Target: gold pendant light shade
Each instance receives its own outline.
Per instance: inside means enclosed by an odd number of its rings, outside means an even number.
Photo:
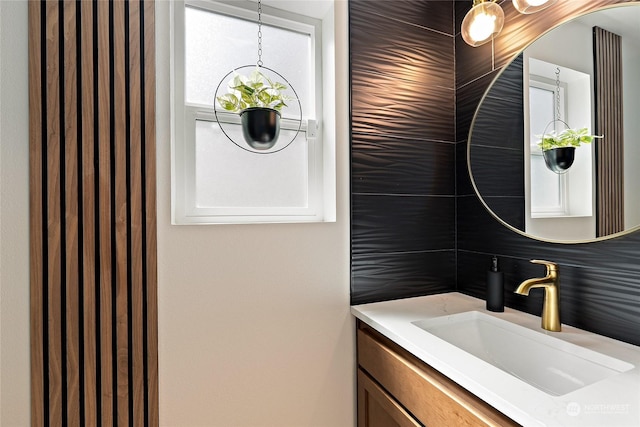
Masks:
[[[461,34],[464,41],[475,48],[489,41],[501,31],[504,23],[504,13],[501,7],[492,1],[478,0],[474,0],[474,4],[472,8],[465,16],[461,27]],[[531,1],[542,1],[540,0],[528,0]]]
[[[524,14],[528,14],[535,13],[544,9],[554,4],[558,0],[512,0],[514,6],[517,11]]]

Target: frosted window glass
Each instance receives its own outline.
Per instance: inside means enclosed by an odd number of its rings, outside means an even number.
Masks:
[[[200,208],[215,207],[285,207],[306,208],[308,204],[308,146],[303,133],[299,134],[293,142],[285,149],[276,153],[261,155],[248,152],[236,146],[224,136],[217,122],[196,120],[196,153],[195,196],[196,206]],[[224,124],[224,130],[236,141],[243,141],[240,125]],[[295,131],[281,129],[279,141],[288,142],[294,137]]]
[[[532,143],[536,143],[541,138],[537,137],[544,132],[546,127],[554,118],[554,100],[555,92],[548,90],[534,87],[530,87],[530,119],[531,139]],[[554,130],[551,126],[547,131],[548,132]]]
[[[186,27],[185,100],[188,103],[212,105],[217,87],[225,75],[236,68],[257,63],[257,23],[196,8],[187,6],[185,12]],[[284,77],[294,88],[300,100],[305,119],[315,116],[313,96],[315,92],[311,85],[314,84],[311,73],[312,57],[311,35],[262,24],[262,60],[264,66],[274,70]],[[285,109],[282,116],[298,118],[300,113],[297,109],[289,114]],[[219,95],[226,93],[226,81],[220,85]]]
[[[559,211],[562,207],[562,196],[559,175],[551,171],[546,167],[544,159],[542,155],[533,155],[531,158],[531,205],[534,212],[538,211],[547,212],[552,211]]]
[[[547,168],[541,151],[536,147],[531,149],[538,152],[531,154],[531,206],[532,214],[541,213],[563,213],[564,207],[564,193],[562,189],[562,177]],[[549,132],[555,130],[559,132],[563,130],[562,124],[554,123],[547,128],[555,118],[555,94],[553,90],[535,87],[530,87],[530,125],[532,146],[537,144],[545,130]],[[557,130],[553,125],[559,125]]]

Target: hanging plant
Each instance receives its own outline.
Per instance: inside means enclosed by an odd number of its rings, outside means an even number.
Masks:
[[[575,129],[568,128],[558,134],[554,131],[538,136],[542,139],[538,144],[542,151],[547,168],[556,173],[565,173],[573,164],[575,157],[575,149],[581,145],[591,143],[596,138],[602,138],[602,136],[590,135],[587,128]]]
[[[261,0],[257,0],[258,21],[257,60],[255,67],[251,66],[242,66],[225,75],[219,83],[215,92],[214,113],[221,130],[227,138],[240,148],[255,153],[267,154],[279,152],[287,147],[298,137],[302,124],[302,106],[292,85],[280,74],[274,70],[263,66],[262,57],[262,9]],[[276,149],[270,150],[276,144],[280,131],[281,109],[286,107],[289,100],[297,101],[299,112],[298,127],[288,143],[282,144]],[[253,150],[247,149],[244,145],[237,142],[227,133],[218,117],[216,105],[220,105],[224,110],[240,114],[242,131],[245,141]],[[231,80],[227,84],[227,93],[219,96],[218,92],[221,84],[232,74]],[[288,83],[286,84],[272,80],[260,70],[267,70],[272,74]],[[243,75],[237,71],[245,68],[253,70],[247,75]],[[289,97],[283,92],[289,88],[296,97]]]
[[[280,129],[281,109],[287,106],[286,101],[292,99],[283,93],[288,88],[285,84],[271,80],[257,68],[247,76],[234,72],[233,78],[228,82],[228,93],[217,97],[218,104],[225,110],[240,114],[243,133],[246,142],[253,148],[259,150],[266,150],[274,146],[278,138]]]
[[[228,93],[217,97],[220,106],[224,109],[231,112],[239,113],[248,108],[268,108],[278,111],[287,106],[285,101],[291,100],[282,92],[288,89],[286,85],[282,83],[273,81],[261,73],[257,67],[248,77],[234,72],[233,78],[228,82]]]
[[[541,139],[538,145],[543,152],[549,150],[556,148],[569,147],[579,147],[582,143],[587,144],[593,142],[594,139],[599,138],[603,138],[603,136],[589,135],[587,127],[579,129],[574,129],[568,128],[558,134],[555,131],[542,135],[537,136]]]

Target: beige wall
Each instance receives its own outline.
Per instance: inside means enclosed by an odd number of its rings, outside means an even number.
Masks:
[[[339,58],[338,101],[337,184],[338,201],[337,222],[313,224],[170,226],[170,156],[169,65],[168,4],[160,1],[157,8],[158,130],[158,187],[159,341],[160,419],[164,426],[353,426],[355,408],[353,323],[349,312],[348,101],[346,1],[337,2],[336,26],[341,42],[335,47]]]
[[[30,422],[29,371],[29,267],[28,234],[28,118],[27,39],[27,2],[23,1],[0,1],[0,218],[0,412],[0,425],[4,427],[28,426]]]
[[[340,69],[337,81],[338,106],[337,183],[338,203],[337,222],[324,224],[232,226],[170,226],[170,173],[168,68],[168,51],[158,51],[158,185],[160,422],[165,426],[350,426],[354,424],[354,365],[353,324],[349,312],[349,242],[346,2],[337,2],[336,26],[344,42],[336,46]],[[29,284],[28,261],[28,164],[27,5],[24,1],[0,1],[0,236],[0,426],[29,426]],[[168,27],[167,1],[158,2],[158,48],[168,47]]]

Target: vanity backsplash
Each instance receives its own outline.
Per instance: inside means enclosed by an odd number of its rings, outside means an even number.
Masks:
[[[487,212],[475,193],[467,171],[467,139],[474,113],[484,93],[504,65],[538,35],[570,17],[607,5],[626,3],[621,1],[561,2],[536,15],[519,15],[508,0],[500,3],[506,13],[505,28],[494,42],[475,48],[465,45],[459,33],[460,23],[471,2],[425,2],[417,0],[393,2],[350,0],[351,89],[352,251],[351,297],[354,304],[438,293],[455,290],[484,299],[486,271],[492,256],[499,256],[505,284],[505,306],[540,315],[542,293],[525,298],[512,293],[523,279],[543,274],[543,268],[530,263],[529,259],[546,259],[559,264],[561,317],[564,323],[638,345],[640,339],[640,232],[594,243],[564,244],[543,242],[520,235],[508,229]]]

